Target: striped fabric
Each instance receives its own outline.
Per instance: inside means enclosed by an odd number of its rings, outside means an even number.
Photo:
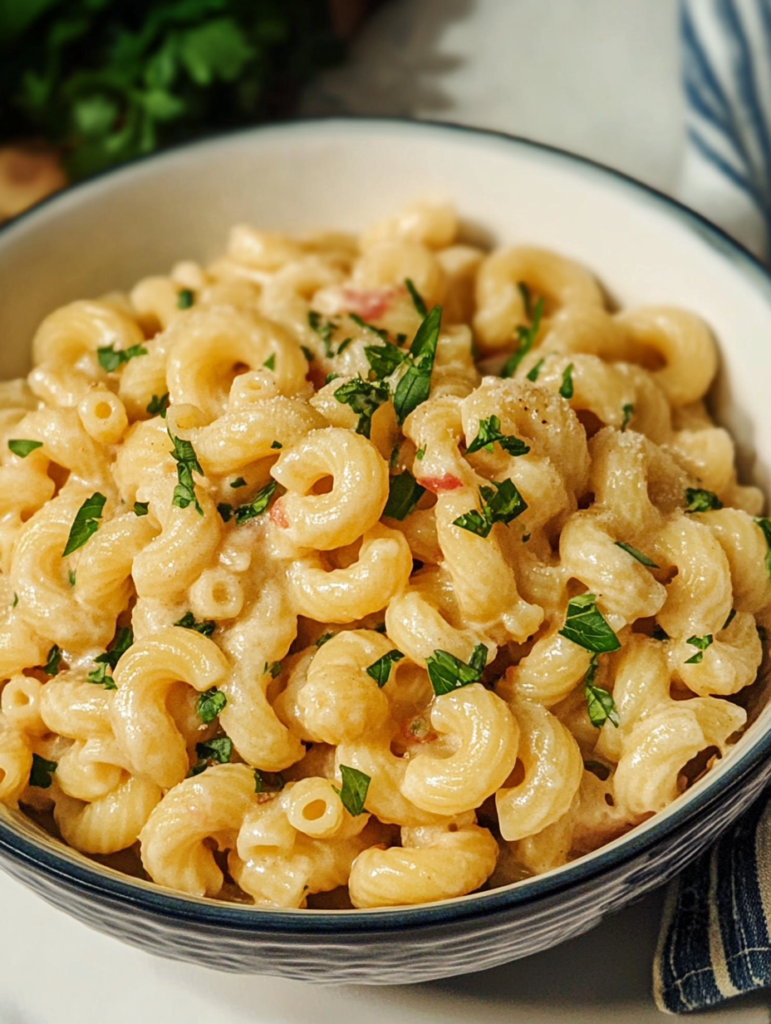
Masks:
[[[703,213],[762,257],[768,255],[771,241],[771,0],[681,0],[681,28],[683,52],[683,77],[687,114],[687,144],[679,193],[684,202]]]
[[[681,0],[681,27],[683,51],[683,79],[687,110],[687,147],[679,196],[765,259],[771,254],[771,0]],[[660,1010],[678,1014],[711,1006],[735,995],[771,985],[771,797],[765,795],[709,852],[686,869],[670,887],[654,968],[654,994]]]

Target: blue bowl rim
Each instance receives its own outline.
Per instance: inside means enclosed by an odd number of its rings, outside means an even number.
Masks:
[[[0,818],[0,854],[23,868],[45,869],[50,877],[126,909],[137,907],[157,917],[243,932],[308,934],[380,933],[447,924],[539,902],[578,885],[587,885],[599,876],[629,864],[675,834],[714,803],[725,798],[771,754],[771,728],[743,752],[737,750],[723,771],[718,785],[699,788],[681,808],[674,808],[659,822],[654,817],[641,833],[635,828],[618,843],[576,860],[562,869],[501,888],[438,903],[407,907],[339,911],[264,909],[251,906],[191,898],[99,865],[76,861],[21,836]],[[458,123],[384,116],[347,116],[301,118],[215,133],[203,139],[184,142],[103,171],[44,200],[0,227],[0,240],[76,192],[87,190],[106,176],[130,176],[138,165],[172,158],[181,152],[212,146],[234,137],[293,134],[321,127],[364,133],[383,126],[409,132],[465,135],[472,141],[514,146],[583,171],[635,193],[638,198],[673,215],[700,238],[753,277],[771,305],[771,272],[754,254],[705,217],[657,189],[600,162],[545,143],[496,130],[476,128]]]

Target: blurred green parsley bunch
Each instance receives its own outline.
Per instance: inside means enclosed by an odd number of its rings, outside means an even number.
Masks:
[[[0,0],[0,142],[39,135],[61,147],[67,172],[77,179],[174,141],[289,113],[300,86],[322,68],[340,60],[343,48],[333,33],[326,0]]]

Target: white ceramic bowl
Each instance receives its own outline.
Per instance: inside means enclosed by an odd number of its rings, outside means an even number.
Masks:
[[[557,250],[589,266],[619,304],[670,303],[698,312],[719,338],[723,363],[713,398],[715,412],[737,441],[743,474],[766,486],[771,465],[771,431],[766,413],[771,385],[771,279],[759,263],[704,220],[625,177],[569,155],[517,139],[453,127],[381,120],[331,120],[265,128],[222,137],[140,161],[65,192],[0,231],[0,379],[28,370],[30,337],[41,318],[58,304],[128,286],[144,274],[163,273],[179,258],[210,259],[222,251],[228,227],[239,220],[290,232],[326,227],[356,229],[416,198],[442,196],[456,201],[468,236],[489,243],[532,243]],[[715,839],[756,796],[771,773],[771,705],[761,708],[743,739],[718,766],[664,812],[595,853],[548,874],[501,889],[423,907],[349,912],[269,911],[188,898],[101,867],[51,839],[22,815],[0,808],[0,857],[6,869],[51,901],[94,926],[157,953],[230,970],[270,973],[326,981],[405,982],[476,970],[522,956],[573,936],[668,878]]]

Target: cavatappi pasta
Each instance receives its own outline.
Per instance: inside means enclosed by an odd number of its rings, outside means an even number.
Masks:
[[[37,815],[80,852],[120,861],[174,891],[271,907],[386,907],[455,897],[548,870],[604,845],[667,806],[737,740],[748,719],[740,694],[756,680],[771,597],[771,528],[759,490],[737,483],[732,438],[712,421],[702,401],[717,369],[716,348],[708,329],[693,313],[664,306],[612,312],[595,277],[569,258],[527,245],[486,252],[458,241],[456,215],[449,205],[422,204],[374,225],[359,238],[330,231],[296,239],[243,226],[232,230],[226,256],[206,268],[187,261],[122,293],[72,303],[48,315],[35,335],[30,377],[0,386],[0,801]]]

